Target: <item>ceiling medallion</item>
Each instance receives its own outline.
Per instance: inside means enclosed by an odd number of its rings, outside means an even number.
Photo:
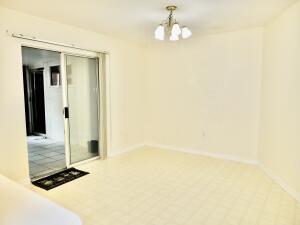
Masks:
[[[172,5],[171,6],[167,6],[166,8],[169,12],[169,14],[168,18],[163,21],[162,22],[156,29],[154,33],[155,35],[155,39],[160,40],[165,40],[165,35],[171,41],[176,41],[182,39],[180,38],[185,39],[189,38],[192,34],[192,33],[188,27],[184,26],[180,26],[179,24],[174,17],[173,13],[177,8],[176,6]]]

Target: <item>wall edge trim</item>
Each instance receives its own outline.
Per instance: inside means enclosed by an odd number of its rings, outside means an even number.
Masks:
[[[150,147],[163,149],[181,152],[204,156],[208,157],[215,158],[232,161],[249,164],[256,165],[258,165],[258,161],[256,160],[245,159],[241,157],[230,155],[218,153],[211,153],[205,150],[189,148],[172,146],[168,145],[159,144],[155,143],[147,142],[145,143],[145,147]]]
[[[300,202],[300,193],[298,192],[288,184],[283,179],[276,175],[270,170],[266,167],[259,163],[258,167],[269,177],[276,183],[284,190],[296,200],[299,202]]]
[[[113,149],[113,151],[108,151],[108,158],[114,157],[120,155],[121,155],[128,152],[142,148],[146,146],[146,144],[144,143],[137,143],[139,144],[135,144],[124,148],[117,149]]]

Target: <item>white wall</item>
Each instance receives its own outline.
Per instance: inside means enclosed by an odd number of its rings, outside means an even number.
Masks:
[[[261,141],[259,159],[263,167],[270,173],[294,192],[300,201],[300,3],[299,1],[292,6],[277,18],[266,25],[264,33],[264,74],[262,84],[262,118]]]
[[[63,107],[62,94],[62,86],[51,86],[50,83],[50,67],[60,65],[60,62],[56,62],[52,61],[53,62],[48,62],[44,63],[43,68],[44,66],[44,84],[45,104],[45,108],[46,130],[46,136],[56,141],[63,142],[64,142],[64,119],[62,111]],[[59,57],[58,60],[60,59]]]
[[[0,8],[0,75],[1,79],[0,86],[0,101],[2,106],[0,112],[0,135],[1,139],[0,144],[0,173],[17,180],[23,179],[28,177],[28,169],[24,104],[22,75],[21,40],[12,38],[6,34],[6,30],[13,32],[36,36],[43,39],[66,43],[71,43],[83,47],[108,51],[110,54],[110,94],[109,98],[111,103],[110,110],[111,125],[110,130],[110,144],[109,154],[121,149],[143,141],[142,117],[143,113],[143,105],[141,80],[144,67],[142,63],[143,57],[143,52],[141,46],[130,42],[112,38],[88,31],[31,16],[3,8]]]
[[[257,160],[260,95],[260,84],[262,64],[262,28],[255,28],[201,37],[174,43],[158,43],[148,48],[148,62],[147,79],[145,83],[147,92],[147,106],[146,125],[147,129],[146,138],[151,143],[166,145],[184,149],[203,150],[209,153],[215,153],[247,160]]]

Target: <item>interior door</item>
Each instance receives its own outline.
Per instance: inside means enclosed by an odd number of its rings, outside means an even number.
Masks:
[[[39,68],[39,69],[32,70],[31,75],[32,88],[33,88],[32,92],[32,96],[33,118],[33,132],[35,133],[46,134],[46,128],[45,113],[45,109],[44,88],[44,79],[43,68]]]
[[[65,90],[67,98],[67,102],[65,110],[65,116],[68,123],[67,124],[69,144],[68,146],[69,150],[69,159],[68,165],[99,156],[99,115],[98,108],[99,104],[98,71],[98,57],[88,57],[64,54],[65,72]]]

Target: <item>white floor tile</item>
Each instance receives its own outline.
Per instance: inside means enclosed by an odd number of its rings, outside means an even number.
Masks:
[[[235,225],[300,225],[300,204],[290,196],[259,169],[255,166],[229,161],[164,150],[147,149],[132,152],[103,161],[98,160],[78,167],[80,169],[90,172],[90,174],[51,190],[47,191],[32,187],[36,191],[78,214],[82,219],[85,225],[171,225]]]

